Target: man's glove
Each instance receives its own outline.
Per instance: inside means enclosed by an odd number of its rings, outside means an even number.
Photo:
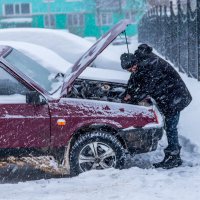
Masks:
[[[131,99],[131,96],[128,94],[124,97],[124,101],[127,101]]]
[[[138,103],[138,105],[144,106],[148,106],[152,105],[152,102],[150,97],[149,96],[143,99],[143,100]]]
[[[121,102],[123,103],[127,103],[127,104],[131,103],[131,96],[129,94],[125,94],[127,95],[123,97]]]

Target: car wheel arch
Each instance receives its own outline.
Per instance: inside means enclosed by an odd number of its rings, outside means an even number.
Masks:
[[[115,136],[119,141],[124,148],[127,149],[126,143],[125,142],[121,136],[117,134],[118,132],[118,128],[111,126],[113,125],[103,124],[92,124],[90,125],[81,127],[72,134],[70,141],[70,148],[72,147],[75,142],[81,135],[86,134],[89,132],[97,131],[101,131],[106,132],[109,134],[111,134]]]

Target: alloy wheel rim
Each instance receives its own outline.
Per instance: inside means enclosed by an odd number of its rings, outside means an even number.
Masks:
[[[79,166],[82,172],[84,171],[88,171],[94,169],[104,169],[111,168],[116,166],[116,154],[112,148],[108,145],[102,142],[91,142],[83,147],[80,152],[78,160],[79,164]]]

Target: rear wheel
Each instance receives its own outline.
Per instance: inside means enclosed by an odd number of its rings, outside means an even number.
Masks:
[[[81,136],[80,136],[72,147],[70,154],[70,170],[72,175],[76,175],[85,171],[87,171],[95,169],[100,170],[100,169],[115,168],[122,168],[123,165],[125,160],[125,153],[124,149],[121,144],[117,139],[116,137],[112,135],[105,132],[95,131],[94,132],[88,133]]]

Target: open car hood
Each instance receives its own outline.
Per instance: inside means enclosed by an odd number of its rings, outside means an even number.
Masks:
[[[113,28],[103,35],[93,46],[76,61],[72,68],[70,74],[69,72],[65,74],[65,76],[63,86],[61,92],[61,96],[63,96],[67,94],[68,90],[76,78],[82,73],[84,69],[92,63],[95,59],[111,42],[122,32],[126,29],[127,25],[131,24],[130,20],[121,20],[120,22],[116,24]]]

